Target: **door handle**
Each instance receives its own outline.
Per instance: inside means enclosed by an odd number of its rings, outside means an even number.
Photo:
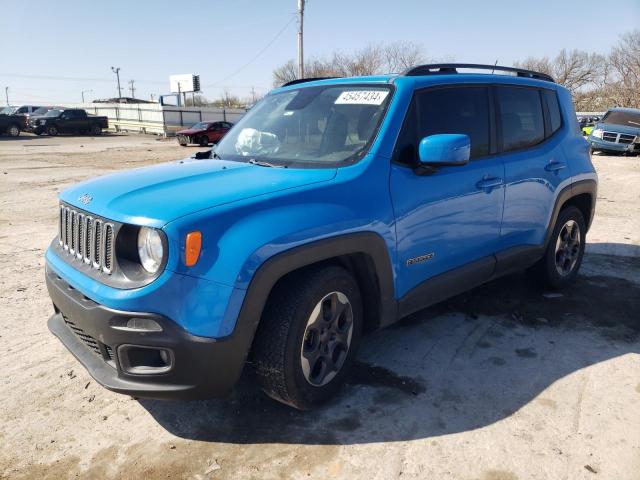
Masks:
[[[563,169],[567,167],[566,163],[553,161],[545,165],[545,170],[549,172],[555,172]]]
[[[503,182],[502,178],[496,177],[492,177],[490,178],[485,178],[476,183],[476,187],[481,190],[485,190],[500,186],[504,183]]]

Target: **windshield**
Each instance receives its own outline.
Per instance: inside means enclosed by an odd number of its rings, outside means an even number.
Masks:
[[[208,128],[209,124],[208,122],[199,122],[192,126],[191,129],[197,130],[206,129]]]
[[[42,115],[48,112],[48,111],[52,109],[49,107],[40,107],[34,111],[32,115]]]
[[[603,117],[602,122],[604,123],[627,126],[633,127],[640,128],[640,113],[636,113],[619,111],[610,111]]]
[[[0,114],[4,114],[9,115],[14,111],[15,107],[5,107],[0,110]]]
[[[269,95],[255,105],[233,128],[216,147],[215,152],[220,158],[239,161],[255,160],[283,165],[306,166],[334,165],[354,161],[363,155],[374,137],[390,98],[390,86],[367,85],[363,86],[331,85],[302,88]]]
[[[61,115],[62,114],[62,110],[58,110],[54,109],[47,112],[44,116],[47,117],[57,117]]]

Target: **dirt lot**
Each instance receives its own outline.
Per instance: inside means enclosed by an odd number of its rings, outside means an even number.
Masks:
[[[262,396],[248,373],[232,398],[222,401],[175,403],[132,399],[103,390],[48,331],[45,323],[52,310],[43,281],[44,251],[56,231],[57,193],[72,183],[104,173],[180,158],[199,149],[182,149],[174,142],[139,136],[109,136],[94,138],[26,137],[0,140],[0,306],[0,477],[5,478],[318,478],[364,478],[368,480],[396,478],[507,480],[524,479],[640,479],[640,158],[595,156],[600,182],[597,213],[580,277],[574,287],[557,297],[532,285],[524,275],[515,275],[489,284],[404,320],[398,325],[365,338],[355,377],[334,403],[312,413],[295,412]]]

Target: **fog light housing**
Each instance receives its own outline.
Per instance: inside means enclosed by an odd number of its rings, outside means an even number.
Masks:
[[[174,364],[174,357],[172,351],[167,348],[132,345],[122,345],[118,347],[118,358],[122,370],[129,374],[144,375],[162,374],[166,373],[172,369]]]

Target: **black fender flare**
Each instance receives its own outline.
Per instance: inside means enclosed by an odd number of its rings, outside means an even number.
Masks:
[[[326,260],[351,254],[365,254],[370,258],[374,266],[380,298],[379,300],[380,312],[379,326],[387,325],[397,320],[397,303],[395,295],[392,265],[388,249],[384,240],[379,234],[372,232],[357,232],[314,241],[279,253],[268,259],[258,268],[252,278],[245,295],[232,336],[236,341],[236,348],[245,355],[245,361],[248,354],[264,308],[270,293],[277,282],[287,274],[304,267]]]
[[[556,198],[552,214],[547,229],[542,251],[544,252],[550,240],[559,214],[563,206],[572,198],[585,193],[589,194],[591,197],[590,214],[584,219],[588,230],[592,223],[594,215],[597,193],[597,181],[594,179],[583,179],[575,182],[562,189]]]

